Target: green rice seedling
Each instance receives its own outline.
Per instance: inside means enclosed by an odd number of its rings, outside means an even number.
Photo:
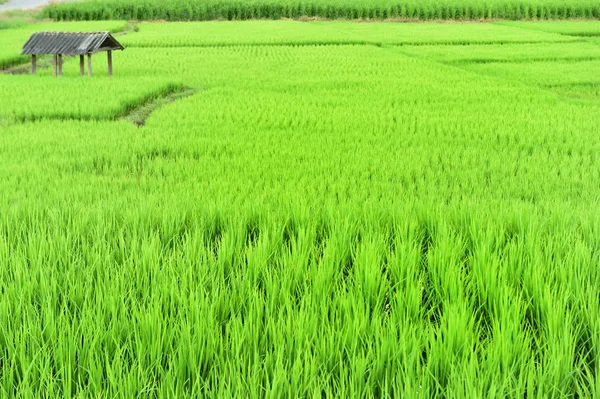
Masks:
[[[203,4],[197,13],[188,12],[199,3],[188,0],[172,0],[160,2],[151,2],[139,0],[88,0],[77,4],[56,4],[44,9],[43,15],[60,20],[116,18],[121,19],[149,19],[156,18],[175,21],[222,19],[242,19],[241,16],[250,13],[257,19],[277,19],[298,16],[318,17],[332,19],[348,16],[355,17],[354,10],[358,7],[362,7],[361,18],[375,20],[391,18],[390,8],[400,6],[407,10],[400,13],[401,17],[412,19],[427,20],[445,19],[443,14],[450,6],[453,10],[446,18],[465,20],[478,20],[496,18],[512,20],[549,18],[556,19],[583,18],[599,18],[600,10],[597,4],[588,0],[572,1],[566,3],[556,0],[546,0],[542,3],[527,1],[515,4],[504,0],[496,0],[483,4],[476,2],[463,1],[458,3],[446,0],[440,2],[426,1],[410,1],[402,5],[387,1],[368,1],[360,3],[347,0],[325,0],[315,3],[303,4],[300,8],[305,12],[297,14],[291,10],[299,6],[296,2],[286,0],[272,1],[220,1],[212,0]],[[110,15],[105,14],[104,6],[114,11]]]
[[[597,73],[600,66],[600,61],[593,59],[594,60],[576,61],[572,61],[560,60],[556,62],[545,61],[522,63],[483,63],[471,64],[467,66],[469,70],[484,74],[491,75],[500,78],[523,82],[544,87],[567,86],[581,86],[583,90],[592,88],[600,83]]]
[[[39,116],[29,121],[3,115],[0,119],[0,291],[0,387],[3,396],[158,397],[488,397],[594,397],[598,388],[599,311],[598,232],[598,98],[582,89],[586,102],[565,98],[549,86],[591,79],[595,63],[578,58],[593,50],[588,42],[533,30],[529,39],[549,42],[538,46],[525,43],[497,44],[495,32],[505,40],[518,40],[519,28],[439,26],[334,23],[330,25],[253,21],[245,23],[146,25],[122,38],[132,42],[116,61],[116,76],[82,80],[66,62],[64,79],[53,79],[46,70],[38,76],[2,76],[2,111]],[[171,83],[196,89],[193,95],[160,105],[142,127],[112,117],[126,105],[169,87]],[[60,90],[75,101],[49,101],[43,93]],[[418,47],[375,46],[395,40],[431,44]],[[472,5],[455,8],[456,15],[480,15],[482,11]],[[512,12],[534,15],[533,9],[515,5]],[[332,34],[339,26],[351,44]],[[203,32],[185,37],[186,25]],[[547,57],[555,50],[565,54],[560,60]],[[470,48],[447,43],[481,43]],[[477,58],[504,62],[474,63]],[[515,55],[501,59],[506,48]]]
[[[440,44],[467,44],[567,42],[581,39],[558,34],[542,32],[492,24],[429,24],[411,23],[401,24],[395,23],[361,24],[344,21],[321,22],[269,21],[219,22],[196,23],[190,22],[169,24],[153,23],[140,23],[139,33],[128,35],[120,38],[123,44],[129,47],[201,47],[235,45],[269,45],[273,44],[288,45],[371,44],[375,45]]]
[[[48,75],[51,71],[44,71],[41,76],[33,78],[24,76],[1,76],[2,83],[0,91],[0,110],[0,118],[22,121],[29,121],[43,119],[98,119],[113,120],[124,116],[141,105],[158,97],[165,96],[182,88],[181,84],[161,82],[154,80],[138,81],[131,85],[129,80],[117,78],[101,78],[97,77],[92,80],[79,77],[69,77],[74,71],[61,78],[54,78]],[[16,90],[25,90],[38,99],[35,106],[31,106],[30,100],[25,97],[14,97],[10,95]],[[60,93],[58,98],[47,93]],[[66,62],[64,68],[68,68],[71,63]],[[99,90],[103,92],[103,96],[98,95]]]
[[[570,36],[591,37],[600,36],[600,22],[591,20],[589,21],[552,21],[530,22],[506,21],[499,22],[499,24],[516,27],[523,29],[557,33]],[[587,15],[579,17],[588,17],[593,13],[587,13]]]
[[[456,64],[465,64],[508,63],[527,63],[545,61],[549,62],[560,61],[590,61],[600,59],[600,51],[597,44],[587,41],[567,43],[505,44],[500,46],[480,45],[475,44],[452,46],[429,45],[425,46],[403,46],[396,48],[400,53],[427,59],[432,59],[442,62]]]

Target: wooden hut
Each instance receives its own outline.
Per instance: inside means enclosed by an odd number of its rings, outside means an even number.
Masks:
[[[92,54],[104,51],[107,51],[108,61],[108,75],[112,77],[112,51],[117,50],[124,50],[124,47],[108,32],[39,32],[33,34],[25,44],[21,55],[32,55],[32,74],[36,74],[37,55],[53,54],[54,60],[54,76],[62,76],[62,70],[63,56],[80,56],[80,73],[82,77],[85,73],[84,62],[84,56],[87,55],[88,63],[88,75],[92,77]]]

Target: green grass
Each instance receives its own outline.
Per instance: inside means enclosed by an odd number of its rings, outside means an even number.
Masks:
[[[440,33],[437,25],[348,24],[265,22],[215,24],[142,24],[139,32],[120,37],[127,49],[115,56],[115,76],[109,80],[102,62],[91,79],[78,77],[78,63],[68,60],[62,80],[44,70],[37,76],[1,76],[2,107],[39,116],[52,112],[56,118],[36,118],[31,122],[0,116],[0,360],[0,390],[5,397],[470,397],[597,397],[600,347],[599,135],[600,109],[597,86],[574,84],[595,80],[598,61],[580,61],[594,52],[594,40],[549,33],[506,26],[453,25]],[[136,98],[171,81],[198,91],[156,108],[142,127],[106,116],[122,98]],[[9,31],[0,31],[1,42],[16,47],[21,41]],[[80,109],[94,119],[80,120],[62,116]],[[394,46],[404,39],[441,45]],[[334,43],[344,36],[376,45]],[[534,46],[522,36],[533,35],[544,43]],[[496,31],[507,44],[492,43]],[[346,33],[318,39],[338,29]]]
[[[148,1],[144,0],[89,0],[81,2],[60,4],[46,8],[43,15],[62,20],[93,20],[102,19],[151,20],[161,19],[173,21],[225,19],[224,20],[271,19],[310,17],[316,17],[330,19],[363,19],[378,20],[391,18],[400,19],[435,20],[543,19],[596,18],[600,17],[600,7],[597,2],[590,0],[545,0],[541,1],[525,0],[516,1],[502,0],[495,0],[484,2],[473,0],[444,0],[440,1],[426,0],[411,0],[403,3],[387,0],[320,0],[316,2],[300,2],[292,0],[247,0],[243,1],[227,0],[210,0],[201,2],[189,0]]]

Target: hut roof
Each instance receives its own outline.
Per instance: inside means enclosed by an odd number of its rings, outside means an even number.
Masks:
[[[115,50],[122,50],[125,48],[107,31],[103,32],[42,32],[34,33],[25,44],[20,55],[45,54],[80,55],[102,51]]]

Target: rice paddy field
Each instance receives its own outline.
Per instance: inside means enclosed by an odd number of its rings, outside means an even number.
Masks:
[[[304,397],[591,398],[600,396],[600,40],[600,21],[573,21],[422,24],[276,21],[141,23],[134,27],[114,21],[29,24],[0,31],[0,147],[0,391],[2,397],[161,398],[186,397]],[[31,32],[42,30],[101,30],[111,30],[127,49],[114,54],[114,76],[109,79],[104,55],[94,55],[94,77],[80,78],[78,59],[66,58],[63,78],[54,78],[47,59],[41,58],[37,76],[28,75],[18,52]],[[142,112],[144,123],[132,123],[129,114]]]

